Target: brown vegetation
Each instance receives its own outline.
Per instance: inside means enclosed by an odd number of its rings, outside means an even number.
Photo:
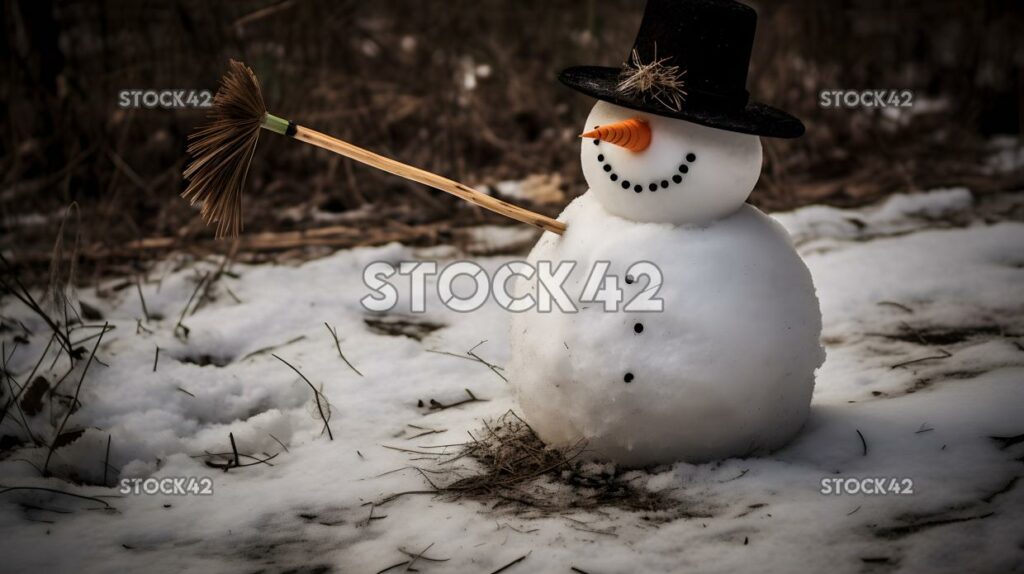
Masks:
[[[70,221],[68,235],[80,232],[85,281],[98,273],[130,271],[168,248],[228,251],[230,245],[208,243],[213,234],[180,197],[187,134],[204,119],[202,109],[121,109],[118,91],[136,88],[214,89],[230,57],[244,59],[261,76],[268,105],[292,119],[407,163],[477,186],[541,175],[556,175],[566,200],[584,191],[575,136],[592,102],[558,84],[554,75],[564,66],[586,63],[618,65],[626,58],[641,13],[637,2],[606,2],[465,2],[248,0],[221,4],[179,0],[142,4],[99,2],[75,3],[25,0],[3,4],[3,54],[8,70],[0,90],[6,116],[0,142],[0,249],[42,278],[59,224],[72,201],[80,207],[81,226]],[[996,133],[1020,134],[1024,74],[1017,35],[1024,21],[1019,2],[990,0],[979,3],[857,0],[844,3],[788,0],[759,4],[760,20],[748,87],[757,98],[792,112],[808,124],[807,136],[795,141],[766,141],[766,167],[753,202],[772,210],[819,202],[847,205],[862,203],[895,191],[964,184],[979,192],[1024,185],[1021,171],[996,173],[985,169],[985,138]],[[292,142],[268,137],[254,157],[245,209],[247,235],[236,245],[241,255],[315,245],[333,248],[398,239],[424,244],[450,240],[454,229],[479,222],[511,223],[429,189]],[[820,89],[909,88],[915,92],[914,112],[893,117],[880,110],[823,109],[817,104]],[[558,202],[527,206],[554,215]]]

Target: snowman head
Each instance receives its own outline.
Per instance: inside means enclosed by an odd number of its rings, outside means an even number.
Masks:
[[[599,100],[588,117],[582,140],[581,158],[583,171],[592,193],[609,213],[635,221],[680,224],[698,224],[710,222],[730,214],[740,208],[750,194],[759,176],[762,163],[762,147],[758,136],[708,127],[687,121],[630,109]]]

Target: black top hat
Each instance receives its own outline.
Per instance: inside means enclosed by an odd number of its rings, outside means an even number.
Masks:
[[[629,108],[680,119],[724,130],[772,137],[793,138],[804,134],[804,127],[800,120],[783,111],[750,100],[745,87],[757,16],[752,8],[733,0],[649,0],[630,56],[622,68],[594,66],[575,66],[560,72],[559,80],[571,88],[596,98]]]

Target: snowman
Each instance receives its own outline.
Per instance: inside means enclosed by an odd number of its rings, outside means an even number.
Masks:
[[[568,205],[559,218],[568,225],[563,236],[545,232],[529,256],[528,264],[574,262],[562,288],[573,297],[574,308],[543,311],[537,306],[512,316],[510,379],[519,399],[521,415],[547,444],[557,447],[584,444],[589,457],[634,467],[682,461],[695,462],[764,453],[782,446],[798,432],[808,414],[815,373],[825,357],[819,342],[821,318],[812,278],[781,225],[746,202],[763,166],[760,136],[791,138],[803,134],[802,122],[780,110],[749,101],[745,85],[757,14],[744,4],[726,0],[649,0],[633,50],[622,68],[583,66],[565,69],[559,80],[597,100],[581,133],[581,163],[590,190]],[[538,297],[538,281],[519,281],[517,295]],[[594,287],[594,268],[603,271],[597,291]]]

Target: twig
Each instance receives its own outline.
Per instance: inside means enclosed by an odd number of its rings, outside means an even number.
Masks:
[[[104,505],[106,509],[113,510],[113,507],[108,503],[100,498],[77,494],[57,489],[43,487],[25,486],[3,487],[5,486],[0,485],[0,494],[4,494],[8,492],[23,490],[31,490],[48,492],[100,503]]]
[[[183,322],[195,298],[207,280],[211,273],[207,272],[200,279],[180,314],[174,329],[175,336],[187,340],[190,330],[187,326],[183,325]],[[179,337],[179,330],[184,336]]]
[[[51,388],[49,393],[51,398],[51,404],[52,402],[52,397],[56,394],[57,390],[63,383],[73,372],[75,368],[73,363],[66,372],[55,382]]]
[[[490,574],[499,574],[504,571],[521,562],[527,558],[530,553],[528,553],[518,558],[496,570]]]
[[[423,494],[436,495],[440,493],[435,490],[412,490],[395,493],[387,496],[373,503],[376,505],[381,506],[402,497],[409,495],[419,495]]]
[[[487,340],[482,340],[467,351],[465,356],[445,351],[434,350],[428,349],[427,352],[478,362],[486,366],[495,374],[500,377],[503,381],[508,382],[508,379],[501,373],[502,367],[493,364],[483,359],[475,353],[475,349],[487,342]]]
[[[231,288],[225,285],[224,287],[225,291],[236,303],[241,304],[242,300],[235,294]]]
[[[77,341],[73,341],[73,345],[77,348],[84,343],[89,341],[101,335],[101,333],[95,333],[85,337]],[[116,326],[111,326],[107,327],[105,326],[100,330],[105,331],[112,331],[116,329]]]
[[[367,526],[374,520],[379,520],[387,518],[387,515],[381,516],[374,516],[374,511],[376,506],[372,501],[366,504],[370,506],[370,511],[368,516],[366,520],[356,526]]]
[[[58,514],[72,514],[72,511],[62,509],[50,508],[43,507],[25,503],[23,502],[19,502],[18,505],[27,510],[34,510],[44,512],[48,512]]]
[[[944,359],[948,358],[953,355],[947,351],[943,349],[939,349],[940,355],[929,356],[911,360],[899,363],[891,366],[890,368],[894,369],[929,360]]]
[[[107,331],[107,322],[99,335],[82,372],[75,392],[73,400],[55,434],[43,466],[43,472],[45,476],[48,469],[48,465],[55,450],[57,442],[63,432],[63,430],[74,409],[74,405],[78,402],[78,398],[86,375],[93,360],[104,335]]]
[[[281,441],[271,433],[268,433],[269,436],[283,448],[285,452],[290,452],[287,446]]]
[[[233,436],[233,433],[229,432],[229,438],[234,458],[234,466],[239,468],[240,464],[240,460],[238,451],[235,440]]]
[[[182,387],[179,386],[175,389],[191,397],[195,398],[195,395]]]
[[[261,458],[243,453],[238,453],[239,457],[253,460],[253,463],[235,464],[234,460],[229,460],[223,463],[210,460],[203,461],[207,466],[227,471],[234,468],[241,468],[263,464],[270,466],[275,466],[269,462],[275,458],[281,453],[276,453],[265,458]],[[207,453],[200,455],[193,455],[192,458],[213,457],[221,457],[234,456],[235,453]]]
[[[329,436],[329,440],[333,440],[333,435],[328,423],[328,419],[324,412],[320,399],[322,393],[294,366],[282,358],[275,354],[271,355],[289,367],[305,381],[313,391],[318,411],[324,423],[324,426]]]
[[[981,499],[983,501],[990,504],[995,498],[1012,490],[1016,485],[1020,478],[1019,476],[1014,476],[1002,487]]]
[[[887,527],[878,528],[874,531],[876,535],[886,538],[896,538],[924,530],[940,526],[976,520],[985,519],[994,515],[994,511],[983,514],[963,517],[939,519],[909,524],[901,526]]]
[[[105,486],[109,483],[107,482],[108,474],[109,464],[111,441],[111,436],[112,435],[108,434],[108,439],[106,447],[106,452],[103,467],[103,480],[102,484]]]
[[[52,334],[43,352],[39,358],[23,384],[17,393],[11,393],[11,398],[0,413],[0,423],[2,423],[11,405],[16,403],[20,400],[21,396],[29,386],[43,360],[46,356],[56,335]],[[6,373],[6,365],[4,369]]]
[[[145,319],[148,323],[150,320],[150,316],[146,302],[145,298],[144,298],[141,286],[141,281],[137,275],[135,284],[138,295],[140,299],[141,305]]]
[[[361,377],[364,375],[350,363],[351,362],[346,358],[342,352],[339,339],[336,330],[330,326],[327,322],[323,322],[325,326],[332,336],[336,345],[337,350],[340,357],[355,373]]]
[[[238,242],[236,239],[232,243],[228,253],[223,256],[217,269],[209,277],[209,279],[204,286],[196,304],[192,309],[190,315],[194,315],[208,302],[213,301],[212,289],[225,274],[225,270],[229,262],[233,260],[234,256],[237,252]]]
[[[485,365],[495,374],[505,382],[507,383],[508,379],[500,372],[502,368],[487,361],[483,359],[470,350],[466,354],[477,360],[481,363]]]
[[[281,344],[264,347],[251,352],[242,357],[241,361],[244,361],[254,356],[289,345],[299,341],[305,339],[305,335],[300,335]]]
[[[913,310],[909,307],[903,304],[897,302],[891,301],[879,301],[876,305],[883,306],[890,306],[895,307],[908,313],[913,313]]]
[[[434,470],[424,469],[410,465],[401,467],[372,476],[371,478],[379,478],[400,472],[407,470],[416,470],[421,473],[442,474],[446,474],[447,472],[443,470]],[[436,460],[442,454],[438,454],[431,457],[421,457],[430,460]]]
[[[444,410],[460,406],[468,403],[477,402],[488,402],[484,399],[479,399],[468,389],[464,389],[469,396],[469,398],[450,404],[444,404],[432,398],[429,401],[429,410]]]
[[[382,569],[375,574],[382,574],[389,571],[401,566],[405,565],[410,561],[406,560],[392,565]]]
[[[402,548],[399,548],[398,551],[411,557],[417,556],[419,560],[420,559],[425,560],[429,562],[446,562],[450,560],[450,558],[434,558],[423,555],[427,552],[425,551],[431,547],[429,545],[424,551],[416,555]]]
[[[515,527],[507,523],[502,524],[498,524],[497,530],[500,530],[504,528],[507,528],[521,534],[530,534],[539,531],[539,529],[535,528],[527,530],[523,530]]]
[[[412,436],[406,438],[406,440],[411,440],[425,436],[433,434],[440,434],[448,431],[445,429],[426,429],[422,427],[417,427],[414,425],[409,425],[410,427],[415,428],[422,430],[422,432]]]
[[[14,354],[17,349],[17,343],[14,343],[14,348],[7,355],[7,344],[4,342],[0,342],[0,372],[7,381],[7,386],[14,405],[14,408],[22,419],[22,425],[29,436],[29,440],[36,442],[36,437],[32,433],[32,429],[29,425],[29,420],[25,415],[25,411],[22,407],[22,403],[16,401],[17,397],[21,396],[29,386],[32,381],[26,381],[25,385],[19,385],[16,391],[13,387],[18,384],[11,375],[7,363]],[[4,411],[6,414],[6,406]]]
[[[435,544],[431,542],[424,550],[417,554],[411,557],[411,558],[407,564],[404,571],[408,572],[419,558],[428,550]]]
[[[21,395],[28,386],[28,382],[18,390],[16,391],[14,387],[14,379],[9,373],[7,362],[8,358],[6,354],[5,345],[0,345],[0,357],[2,357],[2,370],[4,377],[8,382],[9,391],[12,397],[16,398]],[[22,425],[31,441],[35,444],[37,441],[32,431],[21,405],[18,401],[14,400],[13,404],[21,419]]]
[[[730,482],[741,478],[746,475],[749,471],[749,467],[748,469],[742,469],[738,475],[734,477],[720,481],[718,482],[723,483]]]
[[[54,333],[65,350],[73,360],[76,358],[70,339],[61,329],[59,325],[41,308],[21,281],[11,273],[11,278],[14,282],[14,285],[9,284],[0,274],[0,285],[10,292],[31,310],[41,317]],[[10,272],[13,268],[1,252],[0,255],[0,260],[4,265],[6,269]],[[20,292],[14,288],[16,286],[21,290]]]
[[[859,429],[856,429],[856,432],[859,437],[862,444],[862,456],[866,456],[868,452],[868,447],[864,436]]]
[[[569,527],[579,531],[608,536],[616,537],[618,536],[615,532],[608,530],[601,530],[585,527],[569,525]]]
[[[434,453],[405,448],[386,445],[379,445],[384,448],[400,452],[433,456],[437,456],[437,453]]]
[[[278,12],[289,8],[295,3],[294,0],[284,0],[284,1],[259,9],[237,19],[233,23],[233,27],[242,28],[247,24],[261,19],[274,14]]]
[[[155,346],[155,352],[153,365],[152,370],[152,372],[157,372],[158,362],[160,353],[160,349],[161,350],[159,346]]]

